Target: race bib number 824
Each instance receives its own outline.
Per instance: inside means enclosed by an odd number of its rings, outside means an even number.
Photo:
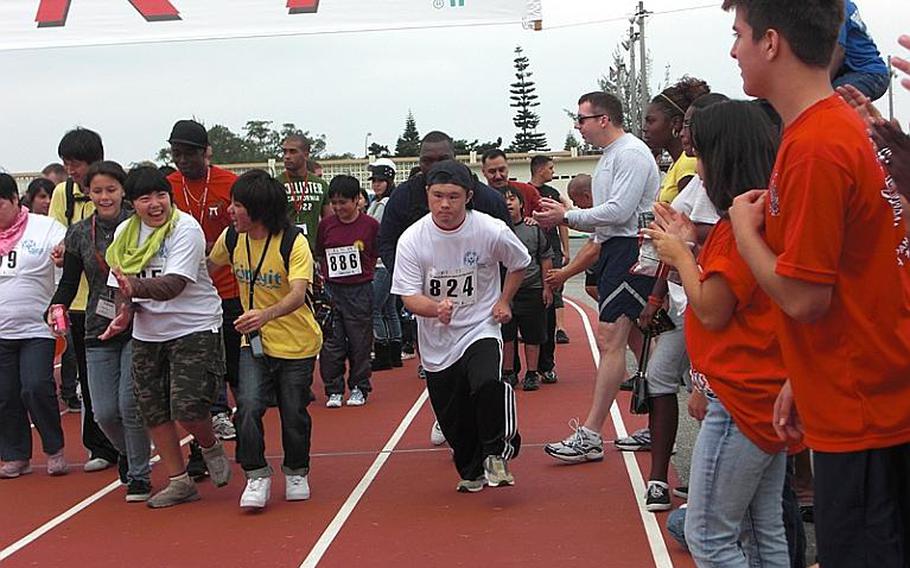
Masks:
[[[435,300],[449,299],[454,305],[470,305],[476,302],[475,288],[477,275],[475,268],[466,268],[456,270],[436,272],[431,274],[427,282],[427,294]]]

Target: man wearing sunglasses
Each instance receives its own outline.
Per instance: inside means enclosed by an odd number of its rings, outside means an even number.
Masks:
[[[546,445],[545,451],[556,459],[571,463],[603,459],[602,428],[619,387],[626,374],[625,352],[627,343],[635,353],[640,353],[641,335],[634,324],[647,301],[654,282],[654,278],[630,273],[638,258],[638,220],[641,213],[650,210],[659,190],[660,178],[656,163],[647,145],[623,129],[623,106],[616,97],[602,92],[592,92],[580,97],[575,123],[585,142],[604,150],[592,176],[593,209],[567,211],[560,201],[543,199],[534,217],[544,228],[564,224],[575,229],[594,233],[593,239],[588,241],[567,266],[556,272],[558,285],[596,263],[599,268],[598,285],[599,316],[598,341],[600,362],[596,375],[594,399],[586,420],[566,439]]]

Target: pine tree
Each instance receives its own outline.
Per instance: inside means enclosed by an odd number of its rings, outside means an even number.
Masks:
[[[510,85],[511,100],[510,107],[518,109],[513,119],[513,123],[519,131],[509,149],[513,152],[548,151],[547,143],[545,134],[536,132],[541,117],[531,109],[540,105],[536,91],[535,83],[531,79],[533,73],[529,70],[530,64],[529,59],[523,54],[523,50],[519,45],[515,50],[515,57],[514,62],[516,81]]]
[[[405,129],[401,137],[398,138],[396,145],[395,155],[401,157],[409,157],[418,156],[420,152],[420,137],[416,125],[416,121],[411,111],[409,110],[405,125]]]
[[[564,146],[564,151],[569,151],[574,148],[578,149],[581,145],[577,138],[575,137],[573,132],[571,131],[567,134]]]

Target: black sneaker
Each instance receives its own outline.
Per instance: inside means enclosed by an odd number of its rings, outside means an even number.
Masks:
[[[679,486],[673,489],[672,494],[679,498],[687,500],[688,496],[688,485],[684,486]]]
[[[501,377],[502,377],[502,381],[507,383],[513,387],[515,387],[518,382],[518,378],[516,373],[509,371],[511,372],[504,372]]]
[[[525,376],[522,382],[522,390],[527,391],[534,391],[539,390],[540,386],[540,379],[538,373],[535,371],[529,371]]]
[[[138,480],[132,480],[128,483],[126,496],[125,498],[126,502],[144,502],[148,500],[151,494],[151,486],[148,481]]]
[[[571,341],[568,336],[564,330],[560,329],[556,331],[555,338],[555,342],[558,344],[567,344]]]
[[[799,508],[801,519],[804,523],[814,524],[814,505],[801,505]]]
[[[64,399],[65,411],[68,413],[81,413],[82,409],[81,401],[78,397],[71,397],[73,398]]]
[[[422,380],[426,380],[427,376],[426,377],[426,372],[422,364],[419,364],[417,370],[418,378]]]
[[[190,444],[190,452],[186,470],[188,475],[195,481],[200,481],[207,477],[208,473],[203,456],[202,455],[201,448],[197,442],[194,439]]]
[[[119,477],[121,484],[126,485],[129,483],[128,476],[128,462],[127,457],[123,454],[118,455],[118,471]]]
[[[659,481],[649,481],[646,496],[646,509],[650,512],[665,511],[671,509],[671,501],[669,487],[667,484]]]
[[[558,382],[558,377],[554,369],[550,371],[547,371],[542,374],[541,381],[544,384],[553,384]]]

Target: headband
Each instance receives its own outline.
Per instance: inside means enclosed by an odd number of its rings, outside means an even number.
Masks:
[[[685,111],[682,108],[666,95],[664,93],[660,93],[659,96],[662,97],[674,107],[681,115],[685,115]]]

